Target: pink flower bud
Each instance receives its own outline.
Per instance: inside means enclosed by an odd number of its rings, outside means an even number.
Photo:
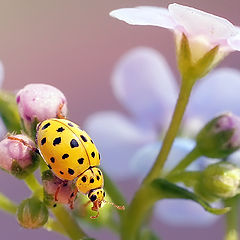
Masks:
[[[208,122],[202,129],[197,136],[196,141],[197,139],[197,145],[199,149],[204,156],[215,158],[223,158],[227,157],[227,156],[240,148],[240,117],[236,116],[231,113],[225,113]]]
[[[24,122],[26,128],[29,130],[32,123],[36,120],[40,122],[47,119],[56,117],[60,106],[62,105],[61,111],[64,116],[67,112],[66,99],[62,92],[58,89],[50,85],[44,84],[28,84],[22,89],[17,93],[16,98],[20,115]]]
[[[35,152],[32,151],[32,149],[26,146],[21,142],[17,140],[12,140],[8,138],[4,138],[0,143],[0,167],[5,170],[20,178],[24,177],[27,173],[35,167],[38,159]],[[26,143],[33,147],[35,146],[34,142],[29,138],[24,135],[21,134],[17,135],[12,136],[23,140],[26,142]]]
[[[49,170],[48,170],[44,172],[43,173],[42,177],[44,192],[44,200],[48,205],[55,206],[56,203],[68,204],[69,202],[69,200],[74,193],[74,190],[75,186],[72,181],[69,181],[65,182],[57,177]],[[57,202],[55,202],[55,194],[58,188],[59,187],[60,187],[59,191],[57,195]]]

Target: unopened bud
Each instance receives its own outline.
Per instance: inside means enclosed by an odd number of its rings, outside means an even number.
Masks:
[[[38,155],[29,147],[25,145],[21,142],[17,140],[13,140],[8,138],[4,138],[0,143],[0,167],[3,169],[19,178],[23,178],[25,177],[30,173],[31,173],[37,168],[39,161]],[[33,147],[35,146],[33,141],[28,137],[24,135],[20,134],[18,135],[10,135],[13,137],[17,139],[21,139],[27,144]]]
[[[23,201],[22,202],[19,206],[17,211],[17,215],[18,221],[21,226],[25,228],[32,229],[38,228],[42,226],[47,222],[48,218],[48,210],[44,203],[39,200],[36,198],[30,198]]]
[[[56,118],[58,113],[60,105],[61,107],[61,113],[65,116],[67,112],[66,99],[63,93],[58,89],[50,85],[44,84],[31,84],[27,85],[17,93],[16,98],[20,115],[23,121],[26,130],[30,132],[34,128],[35,128],[37,123],[45,120],[51,118]]]
[[[195,191],[205,199],[209,201],[213,201],[218,199],[221,198],[228,198],[233,197],[239,193],[240,177],[240,169],[234,165],[230,163],[226,162],[218,162],[220,163],[213,164],[208,166],[203,172],[198,184],[197,183]]]
[[[68,181],[66,182],[60,179],[53,174],[50,170],[45,170],[42,175],[42,179],[44,191],[44,202],[49,206],[55,207],[57,203],[68,204],[69,204],[69,200],[73,197],[74,193],[74,189],[76,188],[72,181]],[[57,195],[57,201],[55,201],[55,195],[58,188],[59,188],[59,191]]]
[[[215,118],[206,124],[204,128],[198,134],[196,139],[198,148],[202,155],[213,158],[224,158],[235,151],[240,148],[240,118],[230,113],[225,113]]]

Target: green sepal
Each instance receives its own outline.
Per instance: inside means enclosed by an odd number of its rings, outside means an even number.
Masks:
[[[41,177],[43,182],[44,180],[51,181],[54,177],[54,176],[51,170],[47,170],[43,172],[42,171],[42,176]]]
[[[45,206],[51,207],[49,208],[56,207],[57,205],[57,204],[55,200],[53,195],[52,194],[48,194],[43,187],[43,202],[47,205]],[[47,170],[43,172],[42,173],[42,181],[49,181],[53,180],[54,176],[51,170]]]
[[[24,179],[26,177],[30,174],[32,173],[38,168],[39,164],[39,155],[37,153],[33,152],[32,153],[32,163],[27,167],[23,169],[19,164],[17,161],[13,161],[11,168],[11,174],[20,179]]]
[[[193,62],[192,60],[192,56],[191,49],[188,39],[184,33],[183,32],[182,36],[177,54],[178,66],[180,72],[183,80],[191,81],[195,82],[196,80],[201,78],[205,76],[211,69],[215,67],[219,61],[216,61],[216,57],[219,52],[219,47],[218,45],[214,47],[210,50],[204,54],[204,56],[200,58],[197,62]]]
[[[215,67],[214,63],[216,55],[217,55],[219,50],[219,46],[218,45],[214,47],[209,51],[201,58],[200,58],[194,66],[194,74],[197,79],[199,79],[205,76],[211,69]]]
[[[4,91],[1,90],[0,93],[0,114],[3,121],[6,127],[9,132],[20,133],[21,131],[21,122],[15,97],[15,95],[11,93]]]
[[[35,119],[34,117],[34,119],[31,123],[30,135],[34,141],[35,142],[37,131],[36,129],[39,122],[36,117]]]
[[[160,197],[160,199],[164,198],[173,199],[186,199],[191,200],[199,204],[207,211],[214,214],[219,215],[227,213],[230,209],[229,207],[221,208],[212,208],[207,202],[203,200],[192,192],[191,192],[164,179],[158,178],[160,179],[156,179],[151,182],[151,185],[155,191],[154,194],[156,198]]]
[[[185,76],[189,71],[192,65],[192,60],[190,47],[189,42],[185,34],[183,32],[182,37],[180,44],[180,45],[177,56],[178,67],[180,72],[182,76]]]

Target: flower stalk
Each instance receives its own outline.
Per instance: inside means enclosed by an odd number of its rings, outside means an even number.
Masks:
[[[239,200],[239,196],[236,196],[236,197],[225,200],[225,206],[229,206],[231,207],[231,211],[229,211],[226,215],[226,227],[225,240],[237,240],[239,239],[238,228],[238,222],[239,218],[238,216],[238,212],[239,206],[238,208]]]

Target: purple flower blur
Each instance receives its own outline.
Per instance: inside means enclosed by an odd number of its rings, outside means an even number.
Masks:
[[[155,50],[143,47],[139,47],[130,51],[121,58],[116,67],[111,79],[114,93],[118,100],[128,111],[128,116],[124,115],[119,112],[112,111],[96,113],[88,118],[85,125],[86,130],[95,138],[95,142],[103,156],[103,167],[110,176],[118,180],[125,179],[138,175],[143,178],[152,165],[160,148],[161,144],[159,140],[160,134],[164,129],[167,124],[177,98],[177,84],[169,67],[164,58]],[[199,123],[194,129],[194,133],[200,129],[205,122],[217,114],[227,110],[240,115],[240,109],[235,105],[240,99],[239,94],[235,94],[240,87],[240,72],[236,70],[228,68],[223,68],[214,71],[200,81],[194,90],[187,111],[186,117],[184,121],[185,125],[183,129],[186,134],[191,135],[192,124],[197,118]],[[198,208],[202,221],[192,221],[191,219],[187,222],[194,225],[201,224],[205,222],[213,222],[208,219],[214,220],[218,217],[207,214]],[[181,151],[187,154],[192,148],[194,144],[184,140],[179,139],[180,145],[184,146]],[[171,153],[170,158],[165,167],[166,170],[180,160],[180,155],[176,158],[171,157]],[[174,224],[173,216],[171,212],[161,214],[157,210],[159,218],[172,219]],[[178,152],[179,147],[175,143],[171,152]],[[173,200],[168,202],[179,204],[181,201]],[[213,95],[218,100],[209,102]],[[185,200],[181,200],[182,206],[188,206],[185,202]],[[142,151],[146,151],[144,156]],[[174,163],[170,160],[174,159]],[[184,217],[186,221],[187,216]]]

